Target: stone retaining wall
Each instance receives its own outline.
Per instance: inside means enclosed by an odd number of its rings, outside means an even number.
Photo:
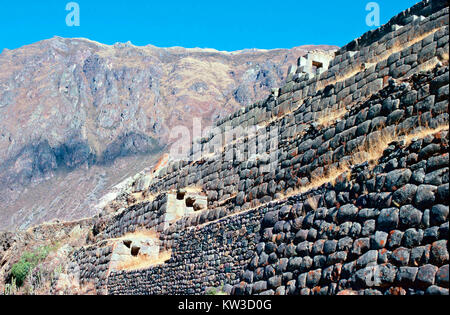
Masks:
[[[92,284],[95,289],[97,294],[107,294],[106,286],[108,277],[109,276],[110,262],[113,251],[113,244],[106,242],[101,242],[93,246],[82,247],[76,250],[72,257],[67,269],[68,274],[72,275],[78,281],[81,286]]]
[[[214,222],[164,236],[173,251],[172,258],[163,265],[142,271],[111,273],[108,282],[108,293],[113,294],[195,294],[204,293],[207,287],[223,287],[231,294],[415,294],[448,294],[448,163],[448,130],[414,141],[408,146],[399,143],[388,148],[377,166],[373,169],[366,163],[354,167],[349,174],[339,177],[334,185],[330,184],[318,189]]]

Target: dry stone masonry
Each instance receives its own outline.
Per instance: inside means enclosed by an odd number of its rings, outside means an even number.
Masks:
[[[93,230],[95,240],[90,247],[81,249],[74,255],[71,267],[83,281],[94,281],[99,292],[110,294],[204,294],[209,287],[220,288],[230,294],[309,295],[362,294],[448,294],[449,164],[448,102],[449,92],[449,9],[447,1],[436,0],[421,2],[396,16],[387,24],[358,38],[336,52],[334,57],[312,54],[300,59],[297,67],[291,67],[285,85],[264,100],[217,121],[215,126],[220,132],[193,142],[190,159],[173,161],[156,172],[142,189],[153,198],[121,210],[118,214],[99,216]],[[159,252],[171,252],[167,259],[136,270],[114,268],[114,251],[129,235],[143,230],[154,231],[158,236]],[[217,151],[214,144],[218,136],[223,138],[229,126],[246,128],[253,126],[265,131],[264,154],[256,155],[247,150],[243,160],[231,159],[240,147],[249,148],[252,143],[262,144],[257,135],[249,133],[234,138]],[[199,156],[199,151],[212,154]]]

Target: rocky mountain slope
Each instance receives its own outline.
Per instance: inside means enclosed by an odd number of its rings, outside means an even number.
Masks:
[[[204,127],[210,125],[212,120],[266,96],[269,90],[280,85],[289,65],[311,50],[334,50],[332,46],[304,46],[291,49],[265,50],[247,50],[235,52],[221,52],[209,49],[159,48],[153,46],[137,47],[128,43],[109,46],[84,39],[65,39],[57,37],[11,51],[5,49],[0,56],[0,229],[23,228],[55,218],[74,219],[92,214],[92,204],[120,181],[152,164],[169,141],[169,132],[173,126],[183,125],[192,128],[193,117],[202,118]]]

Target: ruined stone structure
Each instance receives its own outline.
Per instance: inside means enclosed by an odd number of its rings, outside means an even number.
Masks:
[[[320,53],[314,54],[310,53],[305,57],[300,57],[298,60],[298,72],[305,73],[311,76],[319,75],[323,73],[327,70],[332,59],[331,56],[324,53]]]
[[[94,228],[95,240],[90,247],[77,250],[69,267],[84,281],[94,281],[99,292],[107,294],[204,294],[208,287],[218,287],[231,294],[448,294],[449,162],[448,142],[449,50],[449,7],[446,1],[423,1],[396,16],[388,24],[366,34],[337,51],[333,59],[311,55],[299,60],[298,67],[291,68],[285,85],[264,100],[217,121],[216,126],[223,137],[228,126],[254,127],[267,131],[266,154],[254,156],[248,151],[244,160],[231,159],[239,146],[261,141],[257,136],[247,135],[225,144],[220,150],[193,160],[173,161],[152,175],[145,192],[154,196],[154,200],[138,203],[116,214],[99,218]],[[143,230],[157,232],[159,251],[170,251],[170,258],[137,270],[115,268],[111,266],[128,235]],[[192,150],[192,158],[200,148],[208,152],[218,134],[195,141]],[[191,186],[199,190],[189,194]],[[278,150],[271,150],[275,143]]]

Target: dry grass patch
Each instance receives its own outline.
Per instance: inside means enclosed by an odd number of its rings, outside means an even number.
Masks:
[[[330,166],[323,176],[312,176],[310,183],[304,186],[299,187],[291,192],[283,195],[283,198],[287,198],[296,195],[305,193],[309,191],[320,187],[325,184],[330,183],[334,185],[338,179],[342,178],[345,174],[350,175],[350,168],[348,164],[344,164],[340,166]]]
[[[379,136],[375,139],[371,141],[367,141],[356,150],[352,157],[351,162],[354,165],[361,164],[368,161],[371,166],[377,165],[378,161],[383,155],[384,152],[392,142],[399,141],[404,141],[405,145],[409,145],[415,139],[421,139],[440,132],[449,129],[449,125],[443,124],[435,128],[432,128],[425,126],[412,131],[399,133],[399,132],[388,131],[384,129],[379,132]]]
[[[136,256],[131,255],[126,257],[125,259],[117,263],[114,268],[116,270],[138,270],[147,269],[151,267],[159,265],[164,263],[171,258],[171,250],[165,250],[159,252],[157,256],[152,254],[151,256],[139,252]],[[141,229],[132,233],[128,233],[121,237],[114,240],[121,241],[141,241],[146,242],[152,240],[158,245],[159,239],[159,234],[154,230]]]
[[[131,256],[129,259],[118,264],[116,268],[118,270],[134,271],[135,270],[142,270],[146,269],[163,264],[170,259],[172,254],[171,250],[167,250],[159,253],[158,258],[153,258],[146,255]]]
[[[216,206],[221,206],[236,198],[237,194],[235,193],[233,194],[229,197],[225,199],[218,202]],[[207,208],[206,210],[208,210]]]
[[[404,48],[409,47],[421,41],[430,35],[441,29],[446,27],[447,26],[443,26],[431,30],[419,36],[415,37],[411,40],[406,43],[402,44],[398,42],[395,43],[391,49],[386,51],[384,55],[384,56],[388,56],[386,58],[395,53],[402,51]]]
[[[426,72],[435,68],[440,61],[437,57],[433,57],[433,58],[417,66],[417,71],[420,72]]]
[[[148,238],[157,240],[158,238],[159,240],[159,235],[156,231],[152,229],[152,230],[145,229],[141,229],[134,232],[125,234],[125,235],[119,238],[118,239],[118,240],[127,239]]]
[[[404,139],[407,145],[411,144],[411,142],[415,139],[421,139],[427,137],[427,136],[436,134],[441,132],[445,130],[449,130],[449,125],[447,124],[442,124],[435,128],[425,127],[420,128],[419,130],[416,130],[411,133],[404,135]]]
[[[182,189],[186,191],[186,193],[191,194],[199,194],[203,193],[203,189],[201,185],[192,185],[194,186],[189,186]]]
[[[313,189],[320,187],[325,184],[330,183],[335,186],[336,181],[341,178],[346,173],[350,174],[350,168],[348,164],[344,164],[339,166],[333,166],[329,167],[324,176],[313,176],[309,184],[305,186],[299,188],[299,193],[304,193]]]
[[[356,152],[352,155],[351,162],[354,166],[360,164],[367,162],[372,165],[376,165],[378,161],[383,155],[384,152],[389,145],[391,143],[398,140],[398,138],[396,134],[383,130],[379,132],[379,136],[375,139],[371,141],[367,141],[359,147],[357,148]]]
[[[306,202],[307,202],[314,211],[317,210],[318,206],[318,198],[317,200],[314,196],[310,195],[307,198]]]
[[[321,127],[327,127],[332,125],[338,120],[345,116],[345,115],[348,111],[345,107],[341,107],[341,108],[330,109],[321,111],[318,115],[317,122]]]
[[[304,103],[303,98],[302,100],[294,101],[296,103],[295,106],[290,107],[287,111],[280,113],[276,116],[273,116],[269,119],[258,124],[257,127],[261,129],[271,125],[276,122],[280,121],[286,117],[291,114],[294,114],[297,109]],[[315,89],[318,90],[320,89]]]
[[[143,192],[138,192],[132,193],[130,194],[127,200],[127,206],[129,207],[146,202],[151,202],[155,199],[155,195],[147,192],[148,191],[141,191]]]
[[[329,81],[319,81],[316,89],[317,91],[322,89],[330,85],[333,85],[339,82],[341,82],[347,80],[347,79],[352,77],[359,73],[364,71],[369,68],[377,64],[375,63],[364,63],[364,65],[359,65],[355,67],[350,69],[348,72],[342,73],[337,74],[334,78]]]

